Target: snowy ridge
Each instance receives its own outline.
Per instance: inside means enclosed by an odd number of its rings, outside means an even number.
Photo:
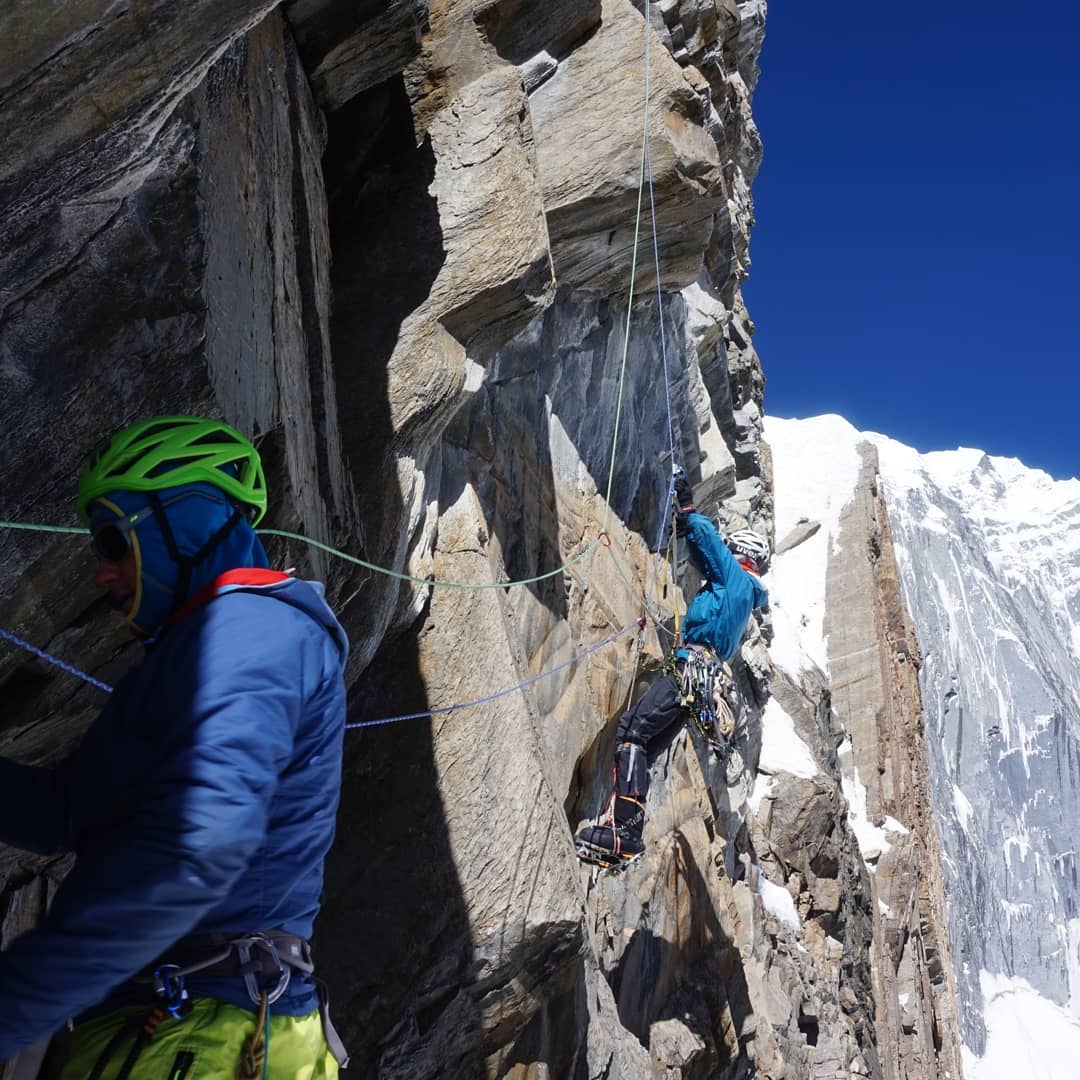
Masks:
[[[814,666],[828,674],[827,639],[824,629],[827,564],[837,542],[841,513],[852,498],[859,473],[858,445],[864,438],[840,416],[826,416],[807,422],[816,425],[812,453],[807,453],[806,437],[799,423],[765,418],[765,434],[773,453],[776,537],[778,544],[802,521],[820,522],[820,530],[807,540],[773,559],[768,579],[774,631],[770,654],[774,663],[796,681],[800,672]],[[902,824],[892,820],[879,826],[868,819],[866,790],[854,762],[849,739],[837,749],[843,790],[849,809],[848,820],[869,870],[874,871],[874,861],[889,848],[888,832],[907,832]],[[801,759],[801,751],[790,741],[797,738],[791,721],[772,700],[763,715],[763,743],[759,770],[764,773],[774,772],[778,744],[787,747],[787,771],[806,776],[792,763]],[[760,777],[752,798],[759,802],[769,791],[768,779]]]
[[[794,676],[812,663],[827,674],[827,643],[823,628],[825,609],[825,570],[830,549],[838,532],[840,515],[852,495],[859,474],[856,448],[861,436],[841,417],[829,416],[819,418],[820,436],[813,456],[805,455],[799,430],[766,417],[765,434],[773,453],[774,467],[775,532],[778,543],[803,519],[820,522],[821,530],[801,545],[774,559],[769,571],[769,586],[774,618],[775,639],[769,650],[775,663]]]
[[[1068,1015],[1080,1016],[1080,892],[1075,854],[1080,838],[1080,480],[1058,481],[1019,462],[968,449],[923,454],[881,435],[861,434],[838,416],[795,421],[766,419],[765,436],[773,448],[778,542],[801,516],[822,522],[819,535],[776,560],[770,584],[777,638],[773,659],[788,671],[823,661],[824,567],[840,509],[853,491],[860,442],[874,444],[907,605],[925,658],[920,672],[934,803],[943,845],[952,943],[969,1077],[985,1080],[1014,1075],[1020,1060],[1027,1075],[1059,1080],[1080,1074],[1080,1027]],[[843,784],[865,858],[887,838],[886,829],[872,835],[859,819],[859,778],[852,774]],[[1035,1048],[1045,1035],[1046,1051]]]

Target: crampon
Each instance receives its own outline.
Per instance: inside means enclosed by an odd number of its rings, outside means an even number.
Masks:
[[[643,852],[630,853],[624,852],[616,853],[607,848],[595,845],[579,839],[576,842],[576,855],[582,862],[595,867],[606,873],[613,874],[620,874],[641,857]]]

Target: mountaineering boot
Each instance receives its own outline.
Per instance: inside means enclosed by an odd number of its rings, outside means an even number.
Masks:
[[[604,823],[586,826],[577,836],[577,854],[582,861],[612,870],[623,869],[644,852],[644,844],[641,840],[645,816],[644,805],[627,796],[616,796],[612,818]]]

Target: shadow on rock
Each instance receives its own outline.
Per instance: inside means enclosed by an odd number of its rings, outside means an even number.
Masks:
[[[622,1024],[649,1048],[653,1025],[666,1020],[678,1020],[705,1045],[683,1069],[683,1077],[723,1077],[728,1068],[739,1065],[740,1053],[739,1036],[752,1012],[747,983],[739,951],[721,927],[709,891],[686,838],[676,831],[671,857],[676,862],[671,872],[687,894],[681,901],[689,905],[689,928],[684,939],[676,943],[657,936],[646,923],[647,909],[642,911],[642,921],[609,978]]]
[[[419,719],[347,732],[342,795],[336,842],[327,860],[323,911],[318,922],[316,952],[331,989],[334,1016],[352,1055],[352,1071],[361,1076],[407,1075],[393,1065],[404,1049],[426,1040],[439,1044],[446,1071],[415,1071],[412,1076],[466,1076],[480,1066],[467,1050],[475,1045],[480,1013],[461,990],[474,966],[467,916],[446,829],[433,754],[430,720]],[[350,719],[354,721],[425,710],[428,704],[418,666],[415,633],[383,645],[350,696]],[[380,1066],[384,1052],[391,1060]]]
[[[330,331],[343,450],[349,462],[365,535],[364,554],[383,565],[393,561],[403,508],[394,461],[397,434],[392,421],[388,367],[407,318],[425,304],[446,257],[437,203],[429,190],[435,174],[435,158],[428,139],[418,145],[403,81],[398,77],[361,94],[329,116],[327,148],[323,160],[333,257],[331,277],[333,304]],[[374,614],[397,584],[387,579],[375,579],[362,589],[348,606],[343,619],[351,634],[377,632],[379,618]]]

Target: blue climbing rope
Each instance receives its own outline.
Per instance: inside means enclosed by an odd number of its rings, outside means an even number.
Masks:
[[[0,637],[74,676],[107,693],[112,693],[112,687],[53,655],[31,644],[12,632],[0,628]]]
[[[644,619],[639,619],[594,645],[552,668],[531,677],[513,686],[469,702],[375,720],[346,723],[346,730],[386,725],[408,720],[446,715],[459,711],[483,705],[506,696],[513,694],[582,660],[617,640],[635,628],[641,629]]]
[[[644,621],[643,617],[554,667],[529,678],[513,686],[472,701],[425,711],[374,720],[346,723],[346,730],[386,725],[403,721],[447,714],[479,706],[512,694],[546,678],[584,659],[611,644],[635,628],[642,629]],[[108,693],[113,693],[113,687],[91,676],[72,665],[33,645],[7,630],[0,628],[0,636],[51,664]]]

